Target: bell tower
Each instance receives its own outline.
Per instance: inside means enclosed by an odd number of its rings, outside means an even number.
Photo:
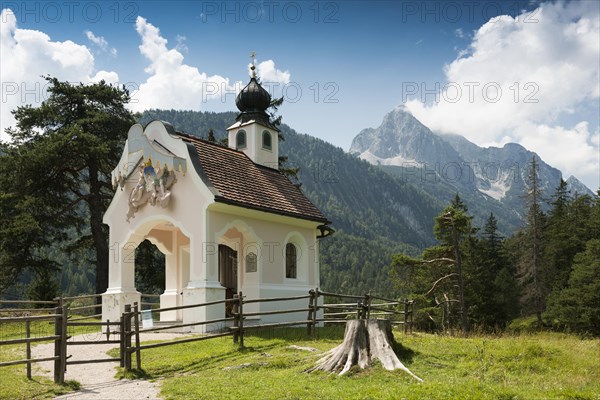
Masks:
[[[278,170],[278,137],[279,129],[270,122],[270,117],[266,111],[271,103],[271,96],[260,84],[256,78],[254,59],[255,55],[252,51],[251,80],[239,93],[236,98],[236,105],[240,112],[236,118],[236,123],[227,128],[229,147],[244,152],[254,163]]]

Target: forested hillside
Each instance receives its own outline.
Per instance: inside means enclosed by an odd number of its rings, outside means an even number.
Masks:
[[[304,134],[299,134],[284,123],[281,127],[284,140],[280,145],[280,154],[288,156],[288,166],[299,167],[299,179],[302,184],[301,189],[324,213],[333,223],[336,235],[321,242],[322,286],[324,290],[343,290],[353,294],[370,291],[389,295],[396,294],[387,277],[391,254],[400,251],[416,254],[423,248],[433,243],[433,219],[443,204],[422,190],[367,163],[320,139]],[[140,122],[147,123],[154,118],[170,122],[179,131],[206,137],[209,129],[213,129],[217,140],[225,138],[225,129],[235,121],[236,113],[210,113],[154,110],[150,110],[141,115]]]

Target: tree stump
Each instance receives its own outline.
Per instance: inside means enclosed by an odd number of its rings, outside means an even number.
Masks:
[[[391,324],[389,320],[360,319],[347,321],[343,342],[338,346],[330,350],[318,361],[315,367],[310,368],[307,372],[311,372],[319,370],[344,375],[354,364],[363,369],[371,366],[373,360],[378,359],[386,370],[401,369],[422,383],[422,379],[413,374],[409,369],[405,367],[394,352],[392,345],[395,341],[392,334]]]

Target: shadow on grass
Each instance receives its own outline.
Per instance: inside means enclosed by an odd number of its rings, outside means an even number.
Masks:
[[[258,337],[258,338],[271,340],[276,339],[286,342],[312,341],[315,340],[339,340],[343,339],[345,328],[342,324],[341,326],[332,326],[320,327],[315,330],[314,337],[309,335],[306,328],[280,328],[276,327],[268,328],[259,328],[253,329],[244,335],[247,338]]]
[[[146,379],[155,379],[159,377],[166,377],[178,375],[182,375],[205,371],[215,368],[215,366],[225,361],[234,363],[245,358],[250,354],[255,353],[259,354],[280,346],[275,344],[252,346],[247,346],[240,350],[237,346],[228,351],[216,354],[207,355],[203,355],[191,362],[172,365],[163,365],[154,367],[151,371],[146,371],[136,372],[142,374],[139,378]]]
[[[393,341],[392,346],[393,350],[401,361],[406,364],[411,364],[413,361],[414,356],[415,356],[419,353],[409,348],[404,346],[400,343]]]

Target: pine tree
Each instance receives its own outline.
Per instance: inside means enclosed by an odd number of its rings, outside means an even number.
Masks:
[[[533,155],[529,168],[527,183],[528,187],[525,198],[528,211],[526,219],[519,263],[519,278],[523,288],[522,301],[524,307],[532,312],[537,318],[538,327],[542,326],[542,315],[545,305],[545,300],[549,290],[548,270],[543,258],[543,230],[545,217],[540,206],[542,191],[539,185],[538,170],[538,162]]]
[[[52,270],[46,269],[40,269],[36,271],[35,276],[31,283],[28,286],[26,290],[26,295],[28,300],[39,301],[50,301],[58,296],[58,279]]]
[[[474,233],[471,224],[471,218],[466,212],[466,208],[457,193],[452,204],[445,209],[435,220],[434,233],[437,239],[446,247],[450,250],[454,260],[454,264],[457,283],[457,293],[459,305],[459,311],[461,327],[464,333],[468,333],[469,329],[468,323],[467,308],[465,303],[464,288],[464,278],[462,268],[462,252],[461,245],[464,240]]]
[[[488,328],[503,327],[515,313],[516,309],[515,304],[518,300],[518,293],[515,289],[516,284],[512,267],[503,251],[503,241],[497,230],[497,220],[491,212],[482,231],[481,238],[478,242],[475,251],[475,255],[470,257],[473,271],[469,277],[474,294],[477,300],[469,313],[471,318]]]
[[[579,253],[575,256],[572,271],[570,275],[567,287],[561,291],[554,291],[548,301],[548,309],[545,316],[549,318],[556,327],[567,328],[573,331],[585,333],[586,332],[596,335],[600,335],[600,278],[600,238],[587,241],[585,251]]]
[[[132,114],[125,107],[130,98],[127,90],[108,85],[104,81],[88,85],[63,82],[47,76],[49,97],[38,107],[24,106],[12,111],[17,121],[17,128],[7,130],[14,140],[10,143],[3,143],[0,150],[4,154],[0,159],[0,184],[3,188],[0,203],[3,217],[7,216],[7,226],[0,228],[0,259],[2,275],[12,267],[8,263],[17,262],[16,274],[28,268],[38,269],[56,265],[42,250],[52,247],[71,245],[87,246],[90,242],[95,252],[96,278],[96,293],[103,293],[108,285],[108,231],[101,219],[113,195],[110,173],[119,160],[128,129],[135,122]],[[67,229],[77,232],[81,237],[73,243],[64,243],[68,238]]]
[[[552,277],[552,285],[555,290],[562,290],[567,284],[571,266],[575,254],[583,249],[583,241],[578,240],[576,230],[571,217],[571,200],[566,183],[562,178],[555,192],[550,203],[552,207],[549,212],[545,234],[545,257],[548,263],[548,270]]]
[[[216,142],[216,139],[214,133],[214,131],[211,127],[208,131],[207,138],[208,141],[212,142]]]

